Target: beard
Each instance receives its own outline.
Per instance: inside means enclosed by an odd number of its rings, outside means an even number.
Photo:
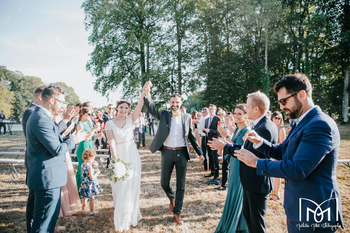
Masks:
[[[302,110],[303,106],[303,104],[296,98],[294,98],[295,102],[295,106],[292,108],[290,109],[286,108],[282,109],[286,112],[287,109],[289,111],[289,115],[288,113],[286,113],[288,117],[288,118],[292,119],[296,119],[300,117],[301,115]]]
[[[179,106],[177,105],[171,105],[172,112],[173,111],[175,112],[179,110]]]

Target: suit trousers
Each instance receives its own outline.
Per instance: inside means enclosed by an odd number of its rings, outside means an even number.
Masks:
[[[145,147],[145,132],[144,131],[142,132],[137,133],[139,134],[139,136],[137,144],[137,148],[139,149],[142,141],[142,146]]]
[[[268,193],[264,194],[253,192],[246,190],[243,186],[243,212],[248,228],[249,232],[260,233],[266,233],[265,219],[267,206],[268,202]]]
[[[27,201],[26,214],[27,232],[29,233],[31,232],[33,217],[34,211],[34,207],[35,199],[34,192],[33,190],[29,190],[28,199]]]
[[[212,149],[208,146],[207,145],[207,149],[209,160],[209,167],[211,170],[211,174],[215,175],[214,176],[214,178],[218,178],[219,176],[219,164],[217,150],[210,150]]]
[[[187,149],[185,148],[181,150],[173,150],[163,149],[161,153],[162,158],[161,159],[161,186],[165,192],[167,196],[171,201],[175,199],[175,206],[173,212],[175,214],[180,214],[182,209],[185,189],[185,181],[187,169],[187,159],[186,157]],[[176,171],[176,196],[170,185],[170,181],[171,175],[175,165]]]
[[[0,123],[0,135],[1,133],[1,128],[3,128],[4,134],[5,136],[6,132],[6,124],[2,123]]]
[[[206,149],[207,145],[206,140],[206,136],[203,136],[202,134],[201,141],[202,149],[204,160],[203,165],[204,163],[204,170],[208,170],[209,168],[207,151]]]
[[[154,132],[154,127],[153,123],[149,123],[149,134],[151,135],[155,135]]]
[[[228,165],[228,161],[227,163],[226,159],[223,159],[222,168],[222,174],[221,187],[225,187],[229,176],[228,174],[229,172]]]
[[[47,190],[34,190],[34,205],[33,222],[31,232],[40,232],[44,233],[48,232],[52,233],[54,232],[59,213],[61,204],[61,187],[57,187],[59,188],[55,188]]]

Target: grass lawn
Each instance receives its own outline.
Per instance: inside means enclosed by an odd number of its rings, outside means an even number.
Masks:
[[[182,216],[185,222],[181,227],[175,224],[171,214],[168,210],[169,201],[160,186],[160,152],[153,154],[147,149],[153,137],[146,136],[146,148],[139,149],[142,165],[142,172],[140,206],[143,218],[135,228],[131,228],[130,232],[214,232],[219,222],[225,201],[227,191],[217,191],[212,188],[217,186],[210,186],[205,183],[207,179],[202,172],[203,168],[198,159],[192,159],[188,164],[185,195]],[[26,232],[26,224],[25,213],[28,190],[25,184],[25,165],[15,165],[20,177],[15,180],[11,174],[11,167],[7,164],[0,163],[0,232]],[[58,219],[56,231],[63,232],[114,232],[112,195],[108,178],[103,173],[98,179],[104,191],[95,198],[95,208],[100,213],[93,217],[80,215],[73,219]],[[269,201],[266,219],[267,231],[276,233],[287,232],[285,216],[283,205],[283,195],[279,201]],[[346,228],[350,226],[350,202],[348,198],[350,194],[350,168],[340,163],[337,170],[338,184],[342,197],[343,214]],[[0,136],[0,151],[10,151],[10,147],[17,146],[25,146],[24,134],[15,132],[16,135]],[[340,158],[350,158],[350,126],[339,126],[342,138],[340,153]],[[175,172],[173,172],[172,181],[172,186],[175,187]],[[337,232],[349,232],[348,228]],[[284,183],[281,188],[283,194]]]

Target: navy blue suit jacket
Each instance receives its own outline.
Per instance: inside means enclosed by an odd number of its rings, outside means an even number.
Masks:
[[[342,225],[342,216],[340,195],[336,180],[336,170],[340,144],[340,135],[336,123],[317,106],[310,111],[289,134],[285,141],[279,145],[273,145],[265,140],[257,150],[280,161],[271,161],[266,159],[258,160],[257,167],[257,174],[264,176],[280,177],[285,179],[285,191],[284,206],[288,221],[294,225],[289,227],[294,227],[296,233],[299,230],[293,226],[299,223],[306,223],[311,224],[319,221],[321,217],[325,217],[322,222],[334,225],[338,222]],[[328,221],[327,213],[320,214],[320,212],[329,209],[331,212],[331,221]],[[314,215],[311,211],[316,210],[317,205],[321,206]],[[309,221],[306,221],[306,215],[309,211]],[[313,216],[319,214],[316,221]],[[330,201],[326,200],[333,199]]]
[[[74,148],[75,144],[73,139],[69,139],[63,140],[59,133],[58,129],[52,118],[49,117],[42,107],[36,107],[34,111],[29,118],[27,124],[27,172],[28,176],[27,185],[30,190],[45,190],[60,187],[65,185],[67,181],[67,172],[65,158],[65,153]]]
[[[240,165],[240,177],[243,188],[251,192],[263,194],[268,194],[273,188],[273,181],[271,177],[257,175],[256,168],[252,168],[241,162]],[[265,115],[257,124],[253,129],[262,137],[273,144],[277,143],[278,137],[278,133],[277,128],[273,122]],[[247,140],[244,145],[244,148],[250,151],[260,158],[269,158],[269,156],[259,151],[255,150],[252,143]],[[235,150],[240,149],[242,145],[234,145],[232,146],[228,144],[224,148],[224,154],[228,154],[233,155]]]

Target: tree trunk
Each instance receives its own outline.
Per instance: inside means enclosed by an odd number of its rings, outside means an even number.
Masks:
[[[147,79],[146,81],[147,78],[145,74],[146,74],[145,57],[144,43],[140,43],[140,49],[141,55],[140,53],[141,57],[140,55],[141,70],[142,86],[146,83]]]
[[[147,46],[146,50],[147,48],[147,70],[146,71],[148,77],[150,70],[150,61],[149,63],[150,59],[150,54],[149,47],[149,43],[148,41],[146,46]]]
[[[182,74],[181,70],[182,56],[181,46],[182,40],[182,36],[180,31],[179,26],[177,26],[177,30],[178,54],[177,58],[178,62],[178,94],[181,95],[182,93]]]
[[[349,63],[346,63],[345,66],[345,72],[344,83],[343,96],[342,107],[342,111],[343,123],[348,123],[348,116],[349,98],[348,88],[349,86]]]

